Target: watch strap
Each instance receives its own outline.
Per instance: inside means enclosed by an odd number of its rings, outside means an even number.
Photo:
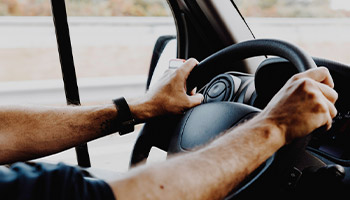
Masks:
[[[116,106],[118,115],[117,116],[117,120],[119,132],[120,135],[123,135],[134,131],[135,120],[132,115],[129,107],[124,97],[120,97],[122,98],[114,99],[113,102],[115,106]]]

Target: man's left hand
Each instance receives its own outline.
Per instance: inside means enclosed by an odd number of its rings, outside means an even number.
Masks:
[[[131,111],[136,119],[140,121],[144,121],[151,118],[163,115],[172,114],[182,114],[187,110],[193,107],[198,105],[202,102],[203,98],[203,94],[196,93],[195,88],[191,93],[191,95],[187,95],[186,90],[186,82],[189,75],[193,68],[198,65],[198,61],[192,57],[186,61],[182,66],[175,70],[171,69],[167,70],[157,83],[141,98],[137,100],[131,101],[129,103]]]

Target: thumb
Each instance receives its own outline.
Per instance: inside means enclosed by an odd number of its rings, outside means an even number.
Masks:
[[[204,98],[202,94],[198,93],[195,94],[191,96],[189,96],[190,103],[190,107],[193,107],[198,105],[201,104]]]

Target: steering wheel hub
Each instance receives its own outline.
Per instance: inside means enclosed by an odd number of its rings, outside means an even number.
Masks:
[[[204,103],[214,102],[227,101],[231,101],[233,98],[238,88],[240,83],[240,79],[234,79],[234,77],[228,74],[221,74],[223,75],[219,75],[216,77],[209,83],[204,92]]]

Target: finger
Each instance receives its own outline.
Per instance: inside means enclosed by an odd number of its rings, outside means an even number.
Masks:
[[[298,78],[305,78],[307,77],[312,79],[318,82],[323,83],[327,85],[332,88],[334,88],[334,83],[332,78],[330,74],[328,69],[324,67],[319,67],[317,68],[311,69],[297,75]]]
[[[337,115],[337,110],[334,105],[333,103],[332,105],[332,103],[328,101],[329,113],[329,115],[327,117],[327,128],[329,129],[327,129],[328,131],[331,127],[333,122],[333,118]]]
[[[192,107],[196,106],[202,103],[202,102],[204,98],[202,94],[198,93],[196,94],[195,94],[191,96],[188,97],[190,101],[189,106]]]
[[[195,87],[190,93],[191,96],[195,95],[197,91],[197,87]]]
[[[191,58],[187,60],[187,61],[178,69],[184,73],[184,76],[186,80],[188,76],[195,66],[197,66],[199,62],[195,59],[193,58]]]
[[[319,88],[322,93],[330,102],[334,104],[338,98],[338,93],[333,89],[327,85],[326,85],[322,83],[317,83],[318,88]]]
[[[334,104],[327,99],[326,98],[325,96],[322,96],[324,104],[322,105],[326,106],[327,110],[324,111],[326,111],[325,115],[326,119],[325,123],[327,126],[327,130],[329,130],[330,129],[332,125],[333,119],[337,114],[337,110]]]
[[[332,126],[332,117],[329,115],[327,115],[327,120],[326,124],[327,126],[327,130],[330,130]]]
[[[175,69],[168,69],[166,70],[165,70],[164,74],[170,74],[175,72],[177,70]]]
[[[318,118],[314,119],[316,120],[322,123],[323,124],[319,124],[319,126],[326,126],[328,131],[331,128],[332,124],[333,117],[332,117],[336,111],[331,107],[335,106],[327,100],[324,96],[322,96],[319,103],[315,108],[317,110],[314,110],[321,118],[322,119]],[[312,118],[309,119],[312,120]],[[335,109],[335,107],[333,108]]]
[[[337,110],[335,106],[332,102],[328,101],[327,100],[327,104],[330,116],[332,119],[337,115]]]

